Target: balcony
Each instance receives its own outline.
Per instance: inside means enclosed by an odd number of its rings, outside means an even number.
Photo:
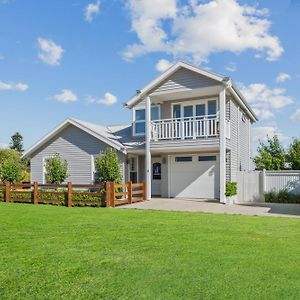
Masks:
[[[151,121],[151,141],[168,140],[179,140],[203,138],[217,137],[219,134],[219,117],[217,113],[213,115],[207,115],[199,117],[194,117],[167,119],[163,119],[156,121]],[[226,137],[228,134],[228,130],[226,127]]]

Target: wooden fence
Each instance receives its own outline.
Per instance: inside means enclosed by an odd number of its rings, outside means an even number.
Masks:
[[[144,201],[146,198],[146,184],[144,183],[135,183],[129,182],[126,184],[117,184],[109,182],[107,182],[106,185],[106,206],[109,207],[114,207],[119,205],[128,204],[132,204],[132,203]]]
[[[7,182],[6,184],[0,184],[0,202],[31,203],[35,205],[41,204],[64,205],[69,207],[78,206],[89,206],[98,207],[103,206],[110,207],[114,207],[118,205],[134,203],[145,199],[145,183],[140,183],[134,184],[130,182],[126,184],[116,184],[109,182],[105,184],[97,184],[93,185],[83,184],[73,184],[70,182],[67,184],[56,185],[50,184],[39,184],[35,182],[32,184],[11,184]]]

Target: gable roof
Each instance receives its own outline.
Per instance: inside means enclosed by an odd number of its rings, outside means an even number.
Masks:
[[[116,139],[114,134],[109,127],[94,124],[79,120],[73,119],[67,119],[59,125],[35,144],[26,151],[24,152],[23,157],[28,157],[39,148],[50,140],[57,134],[67,127],[67,126],[72,125],[95,137],[96,138],[121,152],[126,153],[126,150],[122,143],[121,143]]]
[[[217,74],[213,72],[194,66],[191,64],[181,61],[179,61],[172,66],[163,73],[140,90],[140,92],[124,104],[124,107],[131,108],[145,96],[154,88],[180,69],[183,68],[207,77],[215,81],[220,84],[224,84],[233,95],[239,103],[246,111],[249,116],[254,122],[258,120],[257,116],[255,114],[237,87],[230,78],[223,75]]]
[[[156,86],[165,80],[181,68],[184,68],[197,73],[198,74],[205,76],[216,81],[220,83],[227,77],[222,76],[204,69],[196,67],[188,63],[181,61],[179,61],[173,65],[168,69],[140,90],[140,93],[131,98],[130,100],[125,103],[124,104],[125,107],[129,107],[130,108],[151,90]]]

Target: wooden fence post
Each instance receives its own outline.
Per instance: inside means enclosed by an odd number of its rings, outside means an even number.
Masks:
[[[105,190],[106,196],[105,194],[106,198],[106,207],[110,207],[111,205],[111,187],[110,182],[106,182]]]
[[[131,204],[132,204],[132,183],[130,180],[128,183],[128,203]]]
[[[114,207],[115,207],[115,183],[113,182],[111,182],[111,206]]]
[[[38,183],[36,182],[34,182],[33,198],[34,205],[37,206],[38,204]]]
[[[143,201],[147,200],[146,199],[146,183],[144,180],[143,185],[142,189],[143,187]]]
[[[67,189],[69,190],[67,191],[68,199],[67,197],[68,203],[68,207],[72,207],[72,182],[68,182]]]
[[[5,193],[5,198],[6,202],[10,202],[10,188],[11,190],[10,182],[6,182]]]

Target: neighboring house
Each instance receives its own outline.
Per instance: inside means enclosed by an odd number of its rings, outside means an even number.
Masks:
[[[218,75],[183,62],[178,62],[157,78],[146,86],[124,105],[132,111],[132,125],[116,126],[105,127],[76,120],[67,120],[23,155],[31,158],[31,181],[44,182],[44,160],[58,151],[68,162],[70,175],[68,180],[76,182],[87,183],[93,182],[94,176],[93,158],[101,151],[109,147],[117,149],[122,163],[123,181],[147,181],[147,199],[151,200],[151,196],[220,199],[221,203],[226,203],[225,190],[226,181],[236,181],[237,171],[242,170],[248,171],[252,170],[251,148],[251,124],[257,121],[257,118],[238,89],[230,78]]]

